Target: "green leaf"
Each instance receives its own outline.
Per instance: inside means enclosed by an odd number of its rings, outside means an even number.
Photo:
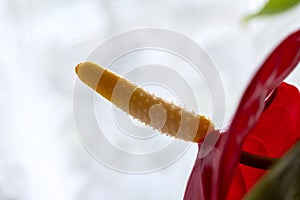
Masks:
[[[295,6],[299,3],[300,3],[300,0],[269,0],[261,10],[254,14],[252,14],[246,17],[245,20],[246,21],[247,21],[255,17],[262,16],[272,15],[275,14],[280,13],[289,9]]]
[[[268,199],[277,200],[300,200],[300,142],[298,142],[280,161],[276,164],[272,170],[271,170],[261,179],[244,199],[245,200],[264,200]]]

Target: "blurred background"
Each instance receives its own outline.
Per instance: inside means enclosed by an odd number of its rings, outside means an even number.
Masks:
[[[164,1],[128,0],[124,1],[108,0],[0,0],[0,147],[0,200],[65,200],[124,199],[128,200],[143,199],[147,200],[158,199],[182,199],[186,182],[194,161],[197,149],[195,144],[179,159],[170,166],[155,172],[146,174],[129,174],[118,172],[104,166],[92,158],[83,147],[78,136],[73,117],[73,92],[76,79],[74,68],[79,62],[84,61],[93,50],[105,40],[122,32],[145,27],[150,27],[173,30],[189,37],[203,47],[215,63],[222,79],[226,96],[225,121],[229,121],[233,115],[242,93],[253,74],[267,55],[287,34],[300,28],[300,6],[276,16],[254,19],[246,25],[241,22],[246,15],[256,12],[266,2],[262,0],[226,0],[208,0]],[[286,80],[300,88],[300,71],[299,66]]]

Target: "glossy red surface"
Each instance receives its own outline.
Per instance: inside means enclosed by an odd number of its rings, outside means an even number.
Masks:
[[[210,153],[203,157],[198,153],[193,169],[188,182],[184,198],[186,200],[206,200],[241,199],[245,194],[266,171],[248,167],[240,164],[239,161],[242,149],[260,155],[274,157],[279,157],[291,147],[300,137],[300,95],[298,89],[291,85],[282,82],[299,63],[300,55],[300,29],[286,38],[269,56],[260,68],[250,83],[241,100],[232,122],[227,131],[224,133],[215,132],[220,135],[218,141]],[[278,89],[275,98],[265,110],[266,97],[276,88]],[[199,150],[203,144],[203,142],[199,142]]]

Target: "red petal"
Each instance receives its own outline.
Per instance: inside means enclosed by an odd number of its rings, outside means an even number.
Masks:
[[[241,167],[239,166],[235,172],[235,174],[232,182],[226,199],[229,200],[233,200],[242,199],[242,197],[246,194],[247,190],[247,188],[244,177]]]
[[[284,83],[282,83],[278,89],[276,97],[270,105],[261,115],[258,121],[245,140],[243,150],[259,155],[273,157],[280,157],[298,140],[300,133],[300,129],[298,129],[298,121],[300,114],[300,94],[297,88],[291,85]],[[238,169],[242,171],[247,188],[247,190],[251,189],[252,187],[266,171],[249,167],[241,164],[240,163]],[[232,183],[229,191],[239,192],[244,192],[240,188],[233,184],[238,181],[235,176]],[[231,192],[229,192],[228,199],[233,199]],[[246,193],[245,190],[243,195]]]
[[[244,150],[258,154],[266,156],[275,157],[280,157],[295,143],[299,136],[298,125],[297,121],[300,113],[300,97],[298,89],[291,85],[284,83],[282,83],[278,89],[276,97],[269,108],[266,109],[261,115],[259,120],[249,135],[249,136],[257,138],[259,140],[264,142],[267,148],[268,153],[256,151],[255,146],[248,144],[248,136],[245,141]]]
[[[291,85],[284,83],[282,83],[278,89],[276,97],[272,103],[262,114],[255,126],[246,139],[243,148],[243,150],[259,155],[271,157],[281,157],[289,148],[295,144],[298,139],[300,135],[299,123],[300,109],[300,94],[297,88]],[[256,169],[242,165],[240,165],[244,175],[245,180],[248,190],[249,190],[266,171],[257,169]]]
[[[294,69],[299,62],[300,56],[300,29],[298,31],[289,36],[275,49],[262,66],[252,80],[244,94],[229,130],[221,135],[215,147],[207,156],[203,158],[198,155],[197,159],[188,183],[184,199],[187,200],[219,200],[226,199],[233,177],[236,175],[240,156],[244,140],[253,128],[260,117],[264,107],[264,101],[268,94],[279,86],[287,75]],[[238,193],[233,190],[230,192]],[[285,121],[289,119],[287,119],[281,119]],[[200,148],[202,143],[199,143]]]

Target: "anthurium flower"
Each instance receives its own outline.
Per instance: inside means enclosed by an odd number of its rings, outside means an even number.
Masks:
[[[81,63],[76,66],[75,70],[80,79],[98,93],[124,111],[143,122],[164,133],[188,141],[199,142],[199,152],[186,189],[185,200],[204,200],[241,199],[245,194],[266,171],[260,170],[241,165],[240,163],[264,169],[273,161],[272,157],[279,157],[299,139],[300,129],[299,121],[300,117],[300,97],[298,89],[283,82],[284,78],[294,69],[299,62],[300,56],[300,29],[283,41],[266,60],[256,74],[245,92],[231,124],[227,130],[221,133],[214,129],[213,123],[206,117],[189,112],[177,105],[167,102],[163,99],[152,94],[112,72],[94,63],[89,62]]]
[[[282,82],[286,77],[297,65],[300,59],[300,29],[286,38],[283,42],[279,44],[262,65],[250,83],[243,96],[230,126],[225,132],[221,133],[218,131],[211,132],[207,137],[215,138],[212,147],[206,148],[205,139],[199,142],[199,151],[191,174],[188,182],[184,198],[186,200],[208,200],[241,199],[245,194],[265,172],[265,170],[256,169],[240,164],[240,158],[243,151],[269,157],[280,157],[300,138],[300,95],[298,89],[293,86]],[[209,149],[208,153],[203,154],[202,149]]]

